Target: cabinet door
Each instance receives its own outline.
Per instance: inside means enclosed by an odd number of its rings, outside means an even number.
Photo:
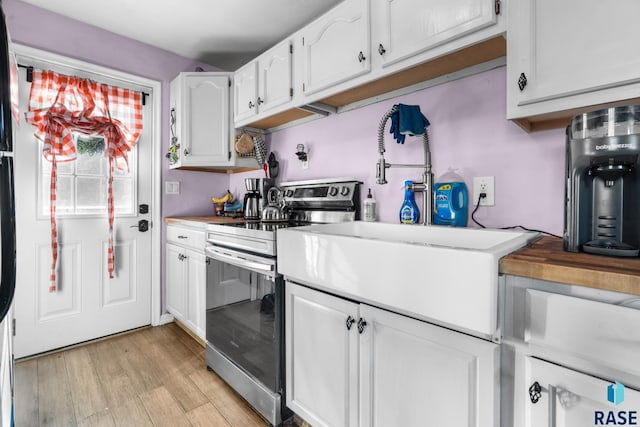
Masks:
[[[184,321],[186,317],[186,300],[187,296],[186,289],[186,264],[184,261],[184,249],[178,246],[171,244],[166,244],[166,287],[167,309],[171,313],[179,320]]]
[[[292,97],[292,79],[291,42],[287,40],[270,50],[259,58],[258,63],[259,96],[257,102],[259,105],[259,114],[290,101]]]
[[[204,254],[190,250],[186,250],[187,274],[187,308],[186,325],[198,336],[203,339],[205,338],[205,299],[206,277],[206,258]]]
[[[286,342],[286,405],[315,427],[326,426],[357,426],[358,368],[358,338],[357,327],[354,322],[348,330],[345,322],[349,319],[354,319],[357,323],[358,309],[357,304],[297,285],[286,282],[285,316]]]
[[[640,392],[624,385],[616,384],[615,379],[610,382],[534,358],[526,356],[518,356],[516,364],[516,374],[515,419],[513,425],[528,427],[552,426],[557,427],[578,427],[598,425],[634,425],[638,423],[638,408],[640,408]],[[635,423],[629,422],[630,411],[634,411]]]
[[[421,427],[425,425],[442,426],[498,426],[499,366],[499,346],[493,343],[365,305],[360,305],[360,317],[366,321],[366,328],[360,336],[360,376],[361,380],[360,403],[361,426],[387,426],[396,425]]]
[[[255,115],[257,111],[257,96],[258,88],[257,69],[258,65],[255,60],[236,71],[234,75],[234,120],[238,121]]]
[[[377,22],[373,27],[373,50],[372,54],[381,56],[383,66],[389,65],[439,45],[496,23],[495,0],[457,0],[451,1],[429,0],[380,0],[372,2],[373,14]]]
[[[303,41],[303,89],[307,95],[345,81],[368,72],[370,68],[369,48],[370,44],[369,28],[370,24],[369,0],[345,0],[320,18],[305,28],[302,33]]]
[[[181,156],[181,166],[217,166],[229,164],[229,141],[229,77],[225,75],[211,75],[211,73],[189,73],[183,76],[181,106],[175,108],[181,108],[179,116],[182,121]]]
[[[508,36],[508,90],[513,95],[509,97],[512,109],[535,103],[615,88],[622,90],[617,98],[613,95],[603,98],[584,98],[580,101],[550,105],[544,110],[535,111],[541,113],[619,100],[633,97],[633,91],[624,90],[624,86],[640,82],[640,52],[637,41],[630,36],[629,29],[637,27],[637,18],[640,14],[640,2],[633,0],[620,0],[613,3],[599,1],[567,0],[559,2],[554,0],[517,0],[509,2]],[[510,117],[518,116],[516,112],[509,112]]]

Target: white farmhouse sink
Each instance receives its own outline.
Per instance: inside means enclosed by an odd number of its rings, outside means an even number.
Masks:
[[[524,246],[537,237],[537,233],[488,229],[480,229],[359,222],[322,224],[279,230],[277,239],[278,271],[288,279],[363,302],[489,338],[496,332],[497,324],[498,263],[500,258]]]

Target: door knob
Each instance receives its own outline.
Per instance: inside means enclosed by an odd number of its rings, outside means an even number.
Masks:
[[[139,220],[137,225],[133,225],[129,227],[131,228],[138,228],[138,231],[143,232],[145,232],[149,230],[149,222],[150,221],[142,219],[144,220]]]

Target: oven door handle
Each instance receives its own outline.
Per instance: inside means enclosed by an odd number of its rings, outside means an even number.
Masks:
[[[206,248],[206,252],[208,257],[216,259],[219,261],[224,262],[240,267],[248,269],[262,273],[274,273],[274,265],[252,261],[246,259],[241,257],[235,256],[216,250],[212,248]]]

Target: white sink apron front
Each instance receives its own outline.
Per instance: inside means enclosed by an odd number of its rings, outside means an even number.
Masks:
[[[497,330],[498,282],[498,264],[501,257],[525,245],[536,237],[537,233],[497,230],[377,223],[354,222],[339,224],[323,224],[280,230],[277,238],[278,271],[289,279],[366,303],[424,320],[431,321],[486,337],[492,336]]]

